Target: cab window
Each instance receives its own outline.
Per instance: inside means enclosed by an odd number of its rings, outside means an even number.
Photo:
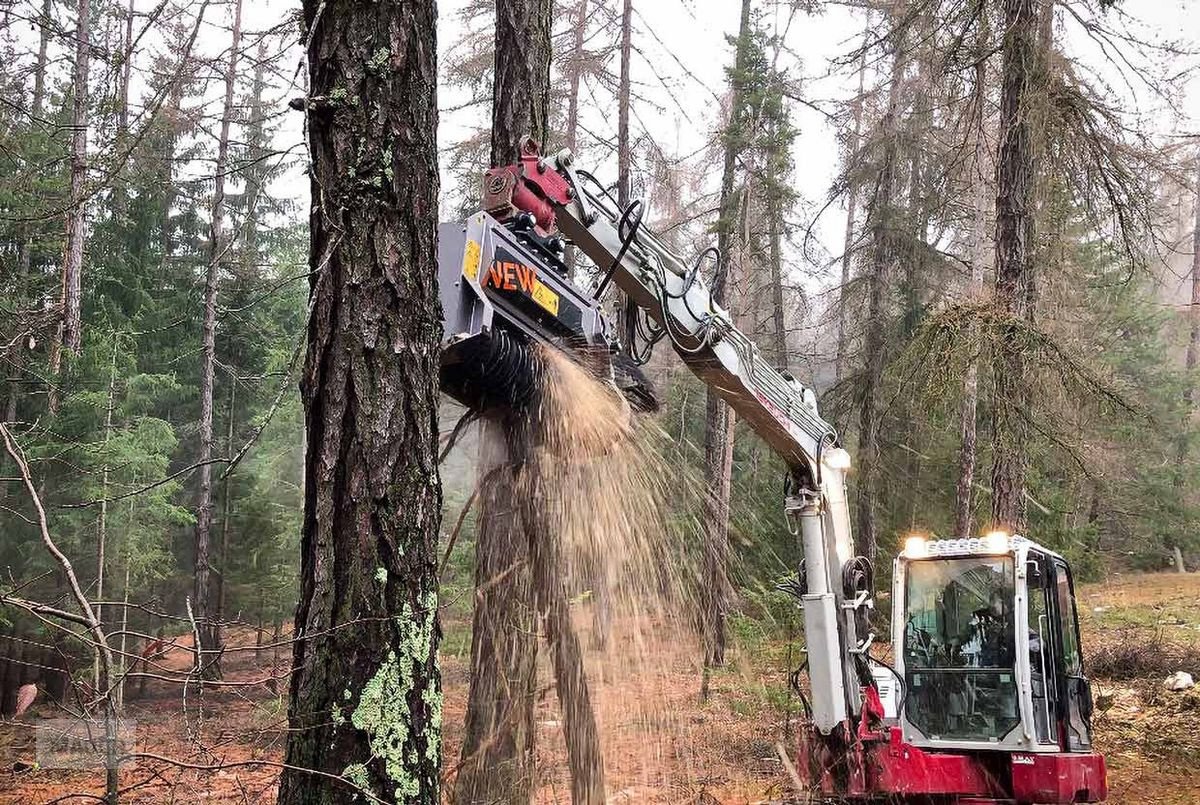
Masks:
[[[908,668],[1011,668],[1013,664],[1014,602],[1014,579],[1012,558],[1007,557],[973,557],[966,558],[921,560],[909,563],[906,596],[905,663]]]
[[[1083,671],[1077,629],[1077,617],[1074,598],[1071,589],[1066,566],[1060,563],[1056,563],[1058,607],[1062,621],[1063,671],[1067,677],[1082,676]]]
[[[1011,557],[986,556],[919,560],[907,563],[905,625],[903,651],[907,692],[904,709],[909,722],[927,736],[935,739],[992,742],[1001,740],[1020,723],[1015,675],[1014,607],[1015,597],[1014,563]]]

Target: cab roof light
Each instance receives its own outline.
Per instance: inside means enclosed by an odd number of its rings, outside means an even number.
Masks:
[[[927,557],[929,554],[929,549],[928,541],[924,536],[915,534],[907,537],[905,541],[904,552],[905,557],[911,559],[918,559]]]
[[[999,530],[993,530],[984,535],[984,543],[988,551],[992,553],[1008,553],[1010,542],[1010,536],[1007,531]]]

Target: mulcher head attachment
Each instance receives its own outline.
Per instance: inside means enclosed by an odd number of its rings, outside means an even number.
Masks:
[[[638,367],[615,351],[615,343],[599,302],[576,288],[568,279],[561,240],[540,234],[535,221],[518,216],[506,226],[485,213],[477,213],[464,224],[443,224],[439,230],[439,289],[443,312],[442,389],[471,409],[482,412],[504,409],[518,412],[536,403],[543,366],[536,344],[566,352],[598,376],[615,383],[636,410],[652,410],[658,406],[651,388]]]

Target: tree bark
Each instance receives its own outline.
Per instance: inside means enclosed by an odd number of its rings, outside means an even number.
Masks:
[[[997,167],[997,218],[995,240],[995,303],[1002,321],[993,353],[993,429],[992,516],[993,526],[1020,531],[1025,525],[1024,479],[1026,470],[1024,452],[1028,444],[1026,416],[1030,401],[1022,335],[1032,316],[1035,159],[1031,113],[1038,54],[1038,0],[1004,0],[1005,32],[1002,48],[1002,89]]]
[[[134,0],[129,0],[125,18],[125,30],[124,47],[118,114],[118,140],[123,141],[128,132],[129,100],[134,45],[133,36]]]
[[[563,729],[571,775],[572,805],[602,805],[606,802],[603,759],[583,661],[583,651],[572,623],[566,584],[565,563],[557,539],[550,538],[554,532],[552,512],[558,504],[543,492],[542,473],[555,471],[553,466],[543,466],[536,457],[519,467],[515,487],[528,540],[528,552],[538,610],[544,622],[547,641],[551,650],[556,688],[563,717]]]
[[[225,93],[215,168],[210,237],[210,251],[206,277],[202,339],[199,438],[199,484],[195,536],[194,606],[201,646],[197,646],[199,665],[206,679],[220,678],[220,626],[213,613],[210,545],[213,511],[211,462],[214,442],[213,409],[217,294],[228,247],[224,228],[225,200],[225,177],[228,167],[229,136],[234,109],[234,94],[241,35],[242,0],[235,0],[230,55],[224,78]]]
[[[732,457],[733,414],[715,391],[708,389],[706,393],[705,444],[705,487],[708,491],[704,507],[704,558],[705,578],[700,615],[706,673],[702,685],[702,695],[707,695],[707,669],[724,665],[725,633],[725,611],[727,606],[729,493]],[[733,245],[738,236],[737,225],[742,196],[734,190],[740,144],[737,134],[746,105],[745,93],[740,84],[734,81],[726,134],[717,233],[720,258],[712,290],[714,301],[724,304],[726,286],[731,270]],[[735,56],[735,75],[744,74],[750,55],[751,0],[743,0]]]
[[[898,226],[895,202],[899,152],[898,125],[901,86],[905,69],[904,44],[902,36],[895,48],[889,81],[887,107],[880,123],[882,140],[878,183],[869,210],[872,256],[867,275],[867,311],[864,339],[863,393],[859,425],[859,460],[857,506],[856,551],[874,564],[877,558],[878,538],[875,512],[880,456],[879,433],[879,400],[881,396],[887,321],[886,303],[894,270],[899,257],[894,231]]]
[[[288,742],[277,801],[286,805],[353,801],[362,789],[388,801],[429,805],[439,803],[442,697],[438,670],[437,547],[442,500],[437,460],[440,317],[435,271],[438,179],[436,141],[436,14],[434,0],[370,3],[353,0],[304,0],[311,100],[307,107],[311,168],[311,309],[301,390],[305,408],[306,444],[300,587],[290,688]]]
[[[551,57],[550,39],[552,8],[551,0],[496,0],[495,60],[492,115],[491,162],[495,166],[516,162],[519,157],[519,144],[525,136],[530,135],[545,147],[549,131],[549,76]]]
[[[632,49],[631,36],[632,0],[623,0],[620,54],[621,52],[618,91],[618,206],[623,209],[630,203],[630,164],[631,160],[629,130],[631,84],[630,73]]]
[[[502,803],[528,805],[534,789],[536,731],[534,725],[538,645],[537,622],[528,544],[519,511],[515,507],[513,468],[504,442],[503,425],[486,419],[481,424],[479,526],[476,545],[475,600],[472,628],[471,669],[463,746],[454,799],[455,805],[486,805]]]
[[[527,803],[533,791],[535,731],[532,727],[536,692],[537,624],[535,595],[528,545],[535,535],[526,535],[520,517],[510,508],[516,497],[510,455],[499,423],[484,422],[481,477],[480,528],[476,543],[476,596],[472,633],[471,674],[460,768],[454,790],[457,805],[483,805],[487,803]],[[527,134],[544,144],[548,131],[552,3],[548,0],[497,0],[492,121],[491,164],[506,165],[518,161],[521,141]]]
[[[240,265],[245,276],[254,276],[258,273],[260,241],[259,229],[260,205],[264,199],[265,187],[269,180],[267,162],[270,157],[266,131],[263,95],[266,88],[265,74],[268,63],[268,56],[265,44],[260,44],[257,52],[249,102],[249,112],[247,118],[247,150],[248,164],[241,172],[246,185],[243,201],[244,216],[241,231]]]
[[[110,374],[106,400],[105,417],[102,445],[101,497],[97,525],[96,559],[97,563],[95,598],[97,602],[94,607],[97,620],[103,625],[102,603],[104,598],[108,510],[108,492],[110,480],[110,469],[107,452],[112,432],[115,395],[118,337],[115,332],[110,365]],[[94,665],[94,681],[98,691],[100,683],[100,661],[97,653]]]
[[[75,49],[72,84],[73,88],[71,128],[69,205],[66,226],[66,243],[62,268],[58,327],[50,349],[51,385],[47,400],[52,413],[57,413],[61,398],[59,386],[64,348],[77,357],[81,346],[81,279],[86,228],[86,210],[85,185],[87,177],[87,141],[89,120],[90,20],[90,0],[78,0],[76,14]]]
[[[216,577],[216,617],[218,630],[225,617],[227,600],[229,563],[229,542],[232,506],[232,473],[225,474],[222,486],[222,504],[220,550],[220,565]],[[237,378],[231,371],[226,440],[226,456],[234,456],[234,435],[235,423]],[[222,643],[223,636],[218,631],[217,640],[218,645]]]

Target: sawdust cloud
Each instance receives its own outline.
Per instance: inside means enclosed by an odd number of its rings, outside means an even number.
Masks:
[[[637,752],[661,775],[666,767],[658,759],[679,753],[678,684],[680,668],[694,669],[697,688],[685,695],[698,696],[701,653],[696,627],[701,576],[700,535],[701,485],[681,459],[673,439],[650,416],[634,414],[621,394],[586,367],[554,349],[540,349],[540,393],[535,405],[506,433],[515,491],[526,511],[526,528],[556,543],[555,559],[571,600],[571,620],[589,647],[584,662],[606,762],[610,755]],[[638,746],[628,745],[632,735],[639,736]]]

